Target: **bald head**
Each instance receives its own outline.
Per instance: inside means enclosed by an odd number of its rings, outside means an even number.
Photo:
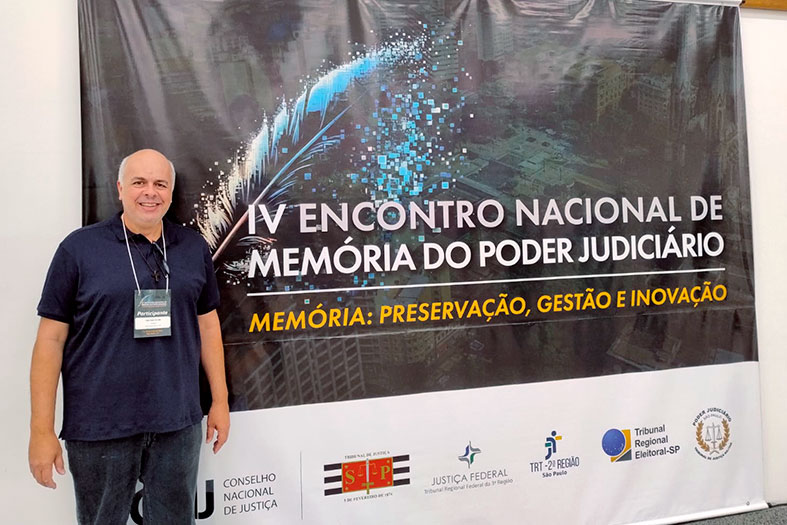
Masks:
[[[171,181],[172,187],[174,187],[176,175],[174,164],[162,154],[156,150],[150,149],[141,149],[125,157],[121,162],[118,171],[118,182],[122,182],[128,162],[137,159],[144,161],[153,162],[159,160],[167,163],[171,176]]]

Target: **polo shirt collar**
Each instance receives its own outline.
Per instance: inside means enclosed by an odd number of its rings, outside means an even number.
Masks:
[[[124,229],[123,222],[121,218],[122,212],[118,212],[110,219],[108,225],[110,229],[119,240],[125,242]],[[165,217],[163,220],[165,239],[166,237],[168,243],[174,242],[176,229],[170,221]],[[142,234],[135,234],[128,230],[128,239],[144,237]]]

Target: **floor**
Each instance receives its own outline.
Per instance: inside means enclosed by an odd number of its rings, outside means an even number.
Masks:
[[[693,524],[712,525],[787,525],[787,505],[781,505],[758,511],[719,518],[688,522]]]

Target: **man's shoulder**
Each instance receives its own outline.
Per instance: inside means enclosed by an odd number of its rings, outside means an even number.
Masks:
[[[115,218],[111,218],[103,221],[78,228],[67,235],[61,243],[62,246],[68,249],[78,249],[85,246],[85,243],[96,240],[112,238],[113,233],[111,227],[112,222]]]

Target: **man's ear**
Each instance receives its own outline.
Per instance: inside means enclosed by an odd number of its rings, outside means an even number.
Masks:
[[[122,200],[121,196],[121,192],[122,186],[120,181],[117,181],[116,186],[117,186],[118,194],[118,199],[119,201]]]

